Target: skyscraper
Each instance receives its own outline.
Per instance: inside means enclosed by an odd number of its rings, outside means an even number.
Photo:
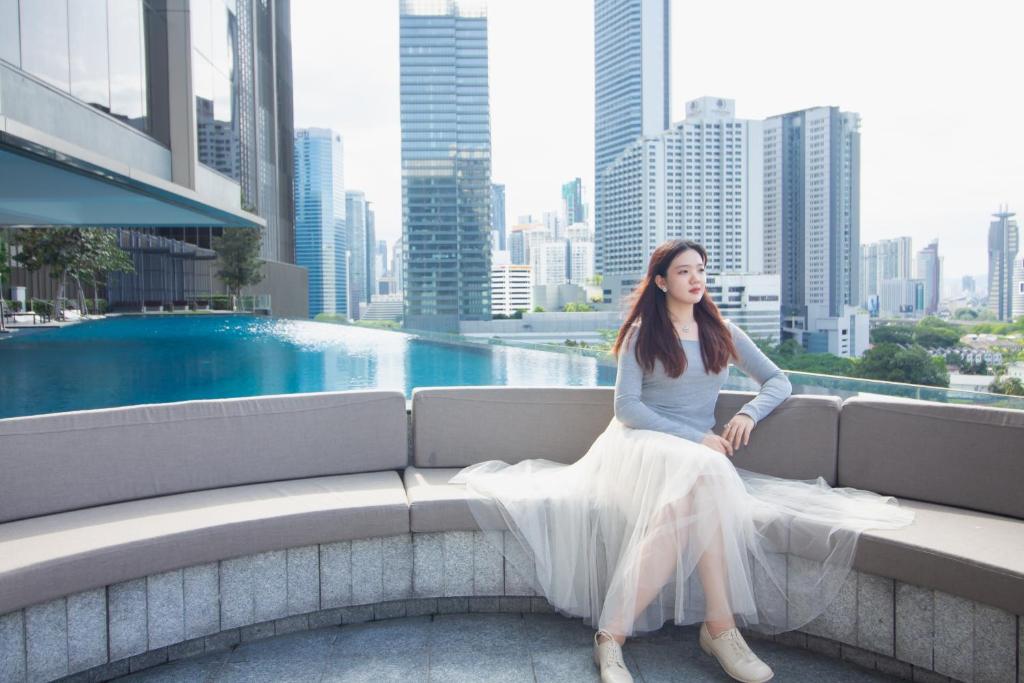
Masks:
[[[296,242],[296,263],[308,269],[309,315],[313,317],[320,313],[348,315],[346,210],[343,168],[343,144],[341,138],[329,129],[310,128],[296,130],[294,149],[294,175]]]
[[[581,178],[578,177],[573,180],[562,185],[562,200],[563,222],[565,226],[574,225],[572,224],[584,222],[586,218],[583,202],[583,191]]]
[[[505,196],[505,184],[491,184],[491,229],[498,232],[499,243],[497,248],[501,250],[506,250],[506,219]]]
[[[347,248],[349,261],[348,278],[348,309],[350,317],[354,320],[360,319],[359,302],[369,303],[369,297],[373,290],[367,287],[370,242],[368,242],[367,225],[367,203],[363,191],[345,191],[345,209],[348,244]]]
[[[860,144],[859,115],[832,107],[819,107],[772,117],[764,121],[764,247],[765,271],[781,275],[782,339],[796,338],[807,350],[843,356],[859,356],[867,347],[867,317],[855,311],[860,302],[859,209]]]
[[[669,47],[670,43],[669,0],[595,0],[595,185],[594,190],[595,268],[598,273],[605,273],[604,256],[606,247],[603,212],[603,177],[606,168],[620,153],[640,136],[655,136],[670,127]]]
[[[988,308],[1002,321],[1010,322],[1013,318],[1013,261],[1020,248],[1019,228],[1013,214],[1005,206],[992,216],[997,220],[990,223],[988,253]]]
[[[874,243],[861,245],[861,282],[860,293],[861,305],[866,305],[868,298],[881,295],[882,283],[888,280],[909,280],[912,276],[911,264],[912,240],[908,235],[892,239],[884,239]]]
[[[762,272],[762,122],[736,119],[734,100],[706,96],[687,103],[687,119],[654,136],[639,138],[608,166],[604,175],[605,275],[631,275],[638,279],[644,275],[648,260],[657,246],[668,239],[689,238],[701,243],[708,251],[708,269],[710,273]]]
[[[491,152],[488,89],[488,46],[486,13],[465,8],[456,1],[400,0],[400,43],[403,227],[406,271],[404,325],[409,328],[458,332],[460,320],[491,320],[490,288]]]
[[[934,240],[917,254],[917,269],[916,278],[922,280],[924,284],[924,314],[929,315],[934,315],[938,309],[940,297],[941,270],[938,249],[938,240]]]

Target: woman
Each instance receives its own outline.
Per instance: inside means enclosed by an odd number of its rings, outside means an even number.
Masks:
[[[723,319],[705,291],[707,254],[698,243],[675,239],[656,248],[612,351],[618,355],[614,418],[582,458],[570,466],[536,458],[511,465],[498,460],[468,466],[449,481],[468,485],[470,509],[482,529],[507,527],[530,559],[525,564],[515,552],[506,556],[561,613],[581,617],[595,627],[594,656],[604,682],[632,682],[620,650],[627,636],[656,630],[671,618],[677,624],[701,623],[699,643],[735,680],[757,682],[772,679],[772,670],[750,650],[736,626],[754,626],[769,633],[800,628],[822,612],[849,576],[857,536],[865,528],[904,526],[912,521],[914,513],[898,506],[893,498],[847,488],[831,489],[824,480],[790,481],[735,468],[728,458],[749,443],[754,427],[791,394],[791,383],[739,327]],[[720,435],[712,432],[717,395],[727,378],[730,359],[761,385],[760,392],[726,423]]]

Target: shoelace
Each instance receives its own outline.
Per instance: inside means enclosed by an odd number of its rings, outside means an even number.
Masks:
[[[602,648],[606,653],[606,664],[618,666],[622,668],[626,668],[622,656],[621,647],[616,644],[614,640],[609,640],[600,643],[601,646],[608,646]]]
[[[753,653],[745,644],[737,630],[731,629],[721,639],[727,641],[737,655],[745,662],[752,662],[756,656]]]

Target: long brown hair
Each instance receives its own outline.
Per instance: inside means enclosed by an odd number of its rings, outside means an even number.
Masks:
[[[653,371],[656,359],[661,360],[667,374],[674,378],[680,376],[687,368],[687,359],[678,335],[668,316],[667,294],[656,285],[655,276],[660,275],[666,279],[669,266],[679,253],[692,249],[699,253],[706,267],[707,253],[701,245],[691,240],[678,239],[664,242],[652,254],[646,275],[630,295],[632,302],[631,308],[612,348],[612,353],[616,355],[624,348],[628,348],[626,341],[635,322],[639,319],[642,323],[637,328],[636,358],[641,367],[648,372]],[[705,287],[704,294],[693,310],[695,320],[698,324],[701,355],[707,372],[716,374],[728,366],[729,360],[738,354],[724,320]]]

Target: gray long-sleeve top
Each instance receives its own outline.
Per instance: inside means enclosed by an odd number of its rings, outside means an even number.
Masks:
[[[719,393],[728,376],[728,367],[716,374],[706,374],[698,340],[681,340],[687,359],[687,369],[676,379],[667,375],[660,360],[656,359],[653,372],[646,374],[636,359],[636,332],[638,328],[634,326],[618,356],[614,403],[615,416],[625,425],[634,428],[662,431],[699,443],[711,432],[715,422],[714,411]],[[759,393],[738,411],[751,417],[756,424],[792,394],[792,387],[788,378],[753,342],[745,332],[730,321],[726,321],[737,351],[739,367],[750,377],[762,385]]]

